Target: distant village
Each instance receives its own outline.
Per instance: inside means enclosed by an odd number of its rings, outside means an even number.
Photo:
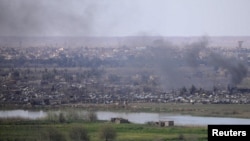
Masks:
[[[242,47],[244,41],[239,41],[237,47],[228,49],[224,48],[209,48],[209,50],[228,58],[235,58],[240,63],[235,66],[230,67],[226,66],[222,67],[217,63],[213,66],[209,66],[211,58],[208,55],[208,50],[201,50],[199,43],[189,45],[200,49],[196,54],[188,54],[194,48],[180,48],[172,46],[169,48],[164,41],[155,41],[155,46],[150,45],[140,46],[99,47],[80,46],[71,48],[57,45],[36,47],[28,46],[16,46],[1,45],[0,50],[0,106],[9,105],[44,106],[49,105],[78,104],[105,104],[126,105],[130,103],[150,102],[157,103],[189,103],[193,104],[198,103],[208,104],[210,103],[217,104],[221,103],[246,104],[250,103],[250,82],[248,70],[250,62],[250,49]],[[166,55],[162,54],[166,50]],[[161,62],[160,66],[157,62]],[[175,76],[179,73],[179,77]]]

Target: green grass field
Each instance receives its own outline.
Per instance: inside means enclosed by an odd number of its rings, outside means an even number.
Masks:
[[[106,122],[84,122],[58,123],[54,123],[46,121],[22,121],[14,120],[16,121],[0,122],[0,141],[47,141],[43,138],[45,131],[51,131],[55,130],[67,141],[71,141],[69,134],[72,128],[77,127],[83,127],[87,130],[89,135],[90,141],[100,141],[105,139],[99,139],[99,133],[102,126],[108,125],[112,126],[115,130],[117,134],[116,141],[171,141],[184,140],[189,141],[207,140],[207,127],[194,127],[188,126],[190,127],[182,126],[164,127],[160,127],[153,125],[143,124],[117,124]]]

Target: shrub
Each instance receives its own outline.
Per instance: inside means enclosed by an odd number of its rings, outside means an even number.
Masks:
[[[85,128],[81,127],[74,127],[70,132],[69,134],[70,138],[74,141],[89,141],[90,140],[89,137],[88,132]]]
[[[99,135],[99,136],[101,140],[104,139],[106,141],[113,141],[116,137],[117,135],[115,130],[112,126],[108,125],[103,126],[100,130]]]
[[[66,119],[63,113],[60,113],[59,116],[59,121],[60,123],[64,123],[66,120]]]
[[[49,121],[56,122],[58,121],[58,115],[54,112],[48,112],[47,115],[46,119]]]
[[[68,110],[66,116],[67,120],[71,121],[75,121],[80,120],[82,119],[83,115],[81,115],[80,111],[73,110],[69,110],[69,112]]]
[[[184,140],[185,138],[183,134],[178,134],[180,135],[176,138],[179,140]]]
[[[97,116],[95,112],[91,111],[89,111],[87,116],[89,121],[93,122],[96,121],[97,121]]]

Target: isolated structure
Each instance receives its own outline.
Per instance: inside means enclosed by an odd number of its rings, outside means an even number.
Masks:
[[[174,121],[160,121],[155,123],[157,124],[155,125],[160,125],[158,126],[163,127],[174,126]]]
[[[111,118],[111,122],[114,123],[118,124],[125,123],[131,123],[126,119],[121,118],[117,117],[119,118],[116,117],[115,118]]]

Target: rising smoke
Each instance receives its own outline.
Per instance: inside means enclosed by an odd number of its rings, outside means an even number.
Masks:
[[[167,90],[180,88],[184,86],[189,87],[193,85],[203,88],[210,89],[214,87],[212,86],[218,85],[214,83],[218,70],[225,70],[228,75],[227,79],[223,80],[219,80],[226,86],[227,85],[235,86],[241,83],[241,82],[247,75],[248,70],[246,65],[242,62],[236,58],[231,57],[227,57],[219,53],[215,53],[212,49],[208,48],[209,42],[208,38],[202,38],[201,40],[187,45],[181,51],[177,51],[176,46],[173,45],[166,42],[160,42],[162,43],[159,48],[155,47],[150,50],[154,54],[152,59],[152,63],[155,68],[157,75],[159,75],[161,83],[163,88]],[[200,66],[204,66],[207,68],[211,68],[209,74],[210,73],[208,78],[205,73],[201,73],[203,68]],[[197,76],[192,75],[200,73],[203,75],[197,79]]]
[[[192,67],[198,67],[198,66],[201,62],[202,61],[199,55],[202,53],[205,53],[206,55],[206,62],[205,62],[207,66],[219,69],[219,68],[224,69],[227,71],[230,77],[230,83],[229,85],[235,86],[241,82],[247,75],[247,70],[248,72],[247,66],[241,61],[235,57],[228,57],[221,54],[215,52],[208,48],[208,40],[207,38],[203,38],[201,41],[193,43],[187,47],[191,49],[187,52],[186,56],[188,57],[186,59],[188,64]]]
[[[189,83],[188,81],[190,80],[186,79],[185,80],[185,75],[184,71],[180,69],[180,67],[183,62],[183,60],[174,57],[178,56],[179,52],[176,50],[176,46],[175,46],[169,42],[167,42],[162,39],[158,39],[158,40],[153,41],[152,46],[153,46],[150,51],[153,54],[151,59],[149,60],[152,62],[150,62],[154,69],[157,76],[158,75],[160,78],[160,82],[162,87],[166,90],[180,88],[181,86],[185,86]]]
[[[223,57],[218,54],[214,53],[211,53],[210,55],[210,59],[209,64],[216,67],[220,67],[227,70],[230,76],[230,83],[229,85],[235,86],[241,82],[247,75],[248,70],[246,65],[241,62],[238,60],[234,58]]]
[[[95,14],[98,13],[98,5],[90,1],[84,0],[30,0],[0,0],[0,27],[1,35],[13,36],[30,36],[43,35],[47,36],[68,35],[89,35],[93,29],[92,25],[95,19]]]
[[[207,47],[209,43],[208,41],[208,37],[203,37],[199,40],[201,41],[194,42],[190,44],[186,45],[186,50],[188,51],[184,54],[184,58],[187,64],[191,67],[198,67],[200,63],[201,60],[200,55],[202,53],[208,53],[210,52],[208,48]]]

